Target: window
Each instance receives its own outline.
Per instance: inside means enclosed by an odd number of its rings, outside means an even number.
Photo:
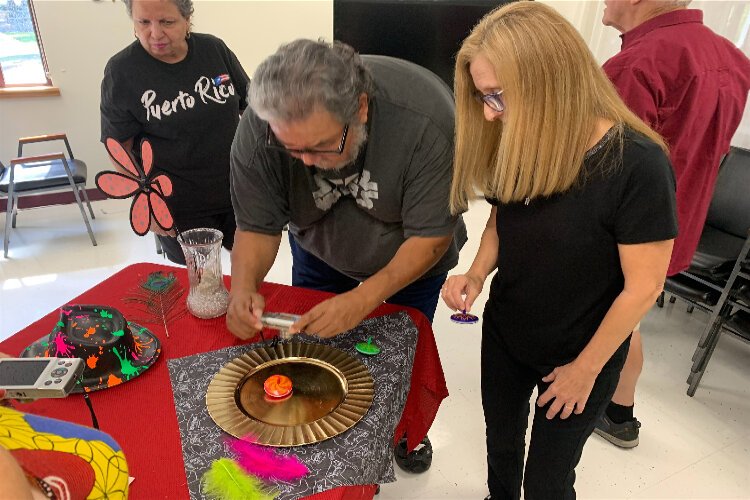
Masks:
[[[47,67],[31,0],[0,0],[0,87],[41,86],[51,85],[48,75]]]

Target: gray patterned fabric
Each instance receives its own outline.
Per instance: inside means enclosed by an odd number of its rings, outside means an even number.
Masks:
[[[351,354],[365,365],[373,376],[375,392],[372,406],[360,422],[344,433],[317,444],[288,448],[278,448],[280,453],[293,455],[306,464],[311,473],[297,482],[274,484],[280,492],[278,500],[291,500],[341,486],[379,484],[395,481],[392,462],[393,434],[402,414],[409,388],[418,332],[417,328],[405,312],[366,320],[353,330],[330,339],[320,339],[304,335],[295,336],[293,342],[322,342]],[[227,348],[168,361],[168,365],[181,437],[183,456],[191,499],[204,498],[199,489],[201,477],[215,459],[231,456],[224,445],[224,439],[230,436],[218,427],[208,414],[205,401],[207,388],[213,377],[227,362],[262,344],[258,343]],[[358,353],[354,347],[356,343],[366,341],[369,335],[382,350],[380,354],[370,357]]]

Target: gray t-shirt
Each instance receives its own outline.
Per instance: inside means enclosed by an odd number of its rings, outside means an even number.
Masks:
[[[467,239],[465,226],[461,217],[451,216],[448,206],[453,157],[454,103],[450,89],[433,73],[410,62],[383,56],[361,56],[372,73],[376,88],[369,100],[368,142],[354,165],[336,172],[325,171],[309,167],[285,153],[265,148],[267,123],[259,119],[249,106],[244,113],[235,136],[231,153],[231,194],[238,226],[242,230],[268,234],[279,234],[286,223],[300,246],[342,273],[358,280],[366,279],[387,265],[403,242],[411,236],[433,237],[453,234],[453,241],[443,258],[423,276],[428,277],[446,272],[457,264],[459,250]]]

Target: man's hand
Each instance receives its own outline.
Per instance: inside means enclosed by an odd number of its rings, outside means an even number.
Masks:
[[[325,338],[329,338],[352,329],[360,323],[372,310],[354,290],[331,298],[315,306],[306,313],[290,328],[289,333],[296,333],[303,332]]]
[[[226,318],[227,328],[237,337],[244,340],[249,340],[256,336],[263,327],[260,319],[265,307],[265,300],[261,294],[254,292],[235,292],[233,289],[230,294],[229,303]]]

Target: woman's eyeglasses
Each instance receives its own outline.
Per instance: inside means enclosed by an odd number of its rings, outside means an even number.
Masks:
[[[267,125],[266,138],[266,148],[285,152],[291,154],[299,155],[308,154],[316,155],[325,154],[334,154],[341,155],[344,150],[348,133],[349,124],[344,125],[342,136],[339,144],[338,149],[332,150],[302,149],[296,149],[288,148],[281,144],[275,136],[269,124]]]
[[[485,104],[493,110],[497,112],[503,112],[505,108],[505,104],[502,95],[504,90],[499,90],[501,91],[486,94],[482,94],[478,91],[474,91],[474,96],[478,102]]]

